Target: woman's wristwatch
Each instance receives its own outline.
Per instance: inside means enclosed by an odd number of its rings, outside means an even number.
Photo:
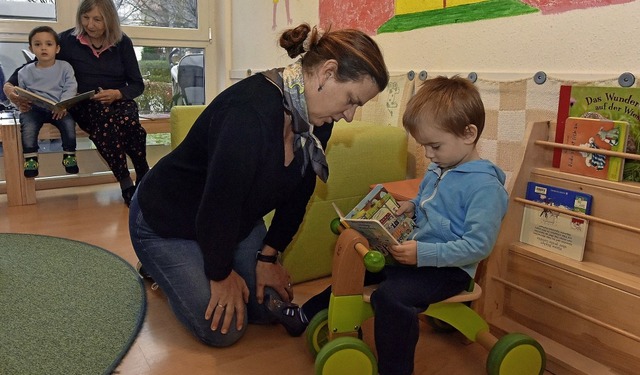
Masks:
[[[260,250],[256,252],[256,259],[259,261],[270,263],[276,263],[278,259],[278,256],[276,255],[266,255],[262,254]]]

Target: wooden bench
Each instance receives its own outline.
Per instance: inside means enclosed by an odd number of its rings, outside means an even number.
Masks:
[[[6,188],[8,206],[36,204],[36,183],[39,188],[51,188],[77,186],[114,182],[115,180],[112,173],[76,175],[71,178],[67,176],[53,177],[41,180],[25,178],[23,172],[23,161],[20,128],[19,121],[12,119],[2,119],[0,123],[0,142],[2,142]],[[169,116],[164,114],[141,118],[141,124],[149,134],[170,133]],[[57,128],[50,124],[45,124],[39,134],[39,139],[60,139],[60,134]],[[76,134],[77,138],[88,137],[87,133],[76,127]]]

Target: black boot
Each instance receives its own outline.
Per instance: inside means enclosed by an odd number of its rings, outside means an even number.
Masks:
[[[122,190],[122,196],[127,207],[129,207],[131,200],[135,192],[136,188],[135,184],[131,186]]]

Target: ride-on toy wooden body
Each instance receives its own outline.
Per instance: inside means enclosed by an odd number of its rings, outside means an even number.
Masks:
[[[347,375],[377,374],[377,363],[374,353],[359,337],[362,323],[375,315],[368,298],[370,294],[364,284],[365,269],[374,272],[380,271],[384,266],[385,259],[380,252],[368,250],[369,244],[363,236],[353,229],[341,229],[339,222],[330,224],[334,232],[341,231],[335,250],[332,267],[332,291],[329,308],[322,311],[312,318],[306,332],[307,344],[312,354],[316,356],[315,364],[316,374],[333,375],[343,374]],[[538,342],[526,335],[517,333],[510,333],[498,339],[489,332],[489,325],[467,304],[481,296],[481,288],[476,283],[467,291],[431,306],[424,313],[428,323],[438,330],[458,330],[470,341],[479,343],[489,351],[486,368],[489,375],[516,375],[542,374],[545,366],[545,352]]]

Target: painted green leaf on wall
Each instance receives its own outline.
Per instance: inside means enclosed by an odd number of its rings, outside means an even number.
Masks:
[[[514,16],[536,12],[540,11],[536,8],[525,4],[517,0],[488,0],[476,3],[414,13],[396,15],[378,28],[377,33],[394,32],[399,32],[428,27],[455,23],[459,23],[475,21],[482,19],[487,19]]]

